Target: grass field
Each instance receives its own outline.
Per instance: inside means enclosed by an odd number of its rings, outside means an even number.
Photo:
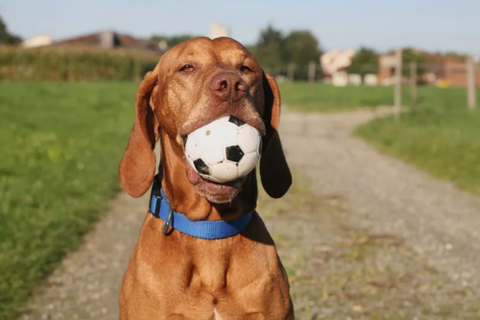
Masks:
[[[288,107],[293,110],[308,112],[321,112],[344,111],[353,110],[359,108],[383,106],[393,105],[393,87],[377,87],[359,86],[337,87],[326,85],[316,84],[310,93],[308,83],[299,82],[294,84],[286,83],[279,84],[282,95],[282,102]],[[427,108],[446,109],[464,108],[467,104],[466,88],[454,88],[442,89],[426,86],[418,86],[418,108],[423,109]],[[405,86],[403,92],[403,104],[407,106],[411,105],[409,91],[409,87]],[[478,93],[480,97],[480,88]]]
[[[81,237],[107,206],[106,200],[116,194],[119,190],[117,167],[126,144],[134,116],[134,100],[137,85],[132,83],[86,84],[3,84],[0,93],[0,143],[2,151],[0,168],[0,319],[14,319],[16,313],[39,280],[51,271],[65,253],[73,249],[79,244]]]
[[[464,108],[451,111],[425,111],[414,114],[404,114],[401,121],[397,122],[390,118],[377,119],[359,128],[356,133],[360,137],[364,138],[375,146],[381,151],[402,159],[439,178],[454,182],[457,187],[476,193],[480,193],[480,139],[480,114],[471,112]]]

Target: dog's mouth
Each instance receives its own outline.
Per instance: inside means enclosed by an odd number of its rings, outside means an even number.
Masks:
[[[233,200],[240,190],[243,182],[245,181],[245,177],[239,178],[235,180],[229,182],[223,183],[217,183],[203,178],[190,166],[185,159],[186,173],[187,177],[189,181],[195,188],[198,193],[202,196],[206,197],[210,202],[217,203],[225,203],[230,202]]]
[[[213,118],[207,117],[206,118],[202,118],[194,122],[191,122],[185,125],[181,128],[179,134],[185,142],[185,139],[189,134],[198,129],[206,125],[217,118]],[[243,122],[257,129],[260,135],[264,136],[266,133],[266,129],[265,124],[262,118],[258,116],[259,117],[244,118],[246,117],[236,115],[235,113],[230,115],[239,119]]]
[[[239,192],[246,177],[241,177],[232,181],[224,182],[215,182],[201,176],[196,169],[193,168],[191,163],[184,158],[186,170],[186,174],[189,181],[194,187],[198,194],[205,197],[212,203],[227,203],[232,201]],[[183,143],[185,154],[185,146],[189,136],[193,132],[216,119],[200,119],[200,120],[184,125],[180,130],[178,138],[180,138]],[[237,126],[241,126],[243,124],[247,124],[258,130],[261,136],[265,135],[266,129],[264,121],[261,117],[239,117],[233,114],[229,116],[239,120],[241,124],[234,122]],[[242,153],[240,157],[243,157],[243,151]]]

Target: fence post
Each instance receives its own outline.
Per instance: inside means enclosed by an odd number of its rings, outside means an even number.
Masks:
[[[397,49],[396,53],[396,57],[395,78],[395,93],[394,104],[395,118],[397,121],[400,120],[402,109],[402,49]]]
[[[310,61],[309,65],[308,66],[308,76],[309,88],[309,92],[310,96],[313,92],[313,88],[315,83],[316,67],[316,63],[314,61]]]
[[[287,76],[289,80],[289,82],[293,83],[294,81],[295,65],[294,63],[289,63],[288,66],[287,72]]]
[[[412,111],[416,111],[417,103],[417,65],[416,61],[411,61],[410,64],[410,71],[411,97]]]
[[[475,110],[476,108],[476,68],[475,63],[472,56],[469,56],[467,60],[467,88],[468,102],[468,106],[470,110]]]

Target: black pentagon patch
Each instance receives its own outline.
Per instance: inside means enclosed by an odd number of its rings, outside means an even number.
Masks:
[[[194,165],[197,171],[198,172],[202,174],[209,175],[209,168],[207,164],[201,159],[198,159],[194,161]]]
[[[244,122],[240,119],[234,116],[230,116],[228,121],[240,127],[241,126],[245,124],[245,122]]]
[[[231,161],[238,162],[241,160],[244,155],[244,153],[239,146],[230,146],[226,148],[226,158]]]

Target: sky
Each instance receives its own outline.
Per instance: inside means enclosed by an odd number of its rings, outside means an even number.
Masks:
[[[230,36],[245,44],[253,44],[258,38],[260,30],[270,24],[286,33],[295,29],[309,29],[318,38],[323,49],[344,49],[365,46],[371,47],[382,52],[399,47],[411,46],[430,51],[455,51],[480,55],[480,0],[288,0],[246,0],[240,1],[184,0],[0,0],[0,14],[11,32],[26,38],[41,34],[50,34],[55,40],[110,29],[140,37],[149,37],[154,34],[172,35],[181,34],[208,35],[210,23],[220,23],[226,25],[231,31]]]

